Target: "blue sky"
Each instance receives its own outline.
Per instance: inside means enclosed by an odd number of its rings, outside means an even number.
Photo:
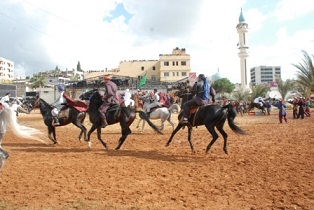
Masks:
[[[219,1],[205,0],[98,0],[83,1],[69,0],[0,0],[0,23],[1,27],[0,40],[0,57],[15,61],[16,76],[30,76],[34,73],[53,69],[57,66],[62,70],[76,68],[78,60],[84,70],[91,70],[117,68],[121,60],[159,60],[159,54],[170,54],[175,47],[185,48],[187,53],[191,55],[191,64],[192,72],[201,73],[210,76],[218,71],[234,83],[240,82],[240,64],[237,47],[238,37],[236,27],[242,7],[244,17],[249,27],[249,31],[246,36],[249,49],[248,68],[263,65],[272,65],[281,66],[283,79],[290,79],[295,77],[296,70],[292,65],[303,61],[302,50],[306,50],[309,54],[314,54],[314,5],[311,0],[223,0]]]

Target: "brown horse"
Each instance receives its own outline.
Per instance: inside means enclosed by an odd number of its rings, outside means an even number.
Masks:
[[[133,93],[131,99],[135,100],[134,101],[134,109],[137,110],[143,110],[143,102],[140,98],[142,95],[138,93]]]
[[[81,131],[79,135],[79,140],[81,140],[81,138],[84,132],[84,140],[88,141],[87,140],[87,130],[83,123],[86,116],[86,112],[84,111],[81,112],[74,108],[68,105],[65,105],[60,111],[58,115],[59,120],[60,124],[59,126],[64,126],[69,124],[70,123],[74,124],[76,126],[81,129]],[[48,138],[52,140],[54,144],[57,144],[56,135],[56,127],[52,124],[53,120],[52,116],[51,111],[53,108],[51,105],[44,100],[38,97],[35,101],[34,106],[35,107],[39,107],[42,115],[43,116],[45,125],[48,127]],[[84,106],[84,103],[80,105]],[[85,104],[86,108],[88,107]]]

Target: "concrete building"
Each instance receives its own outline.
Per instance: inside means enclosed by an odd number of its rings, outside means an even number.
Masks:
[[[151,81],[170,82],[174,82],[182,79],[188,77],[191,70],[190,63],[190,55],[186,53],[185,49],[174,48],[171,54],[159,54],[159,60],[139,60],[121,61],[117,69],[104,70],[96,72],[97,71],[88,71],[84,75],[84,79],[99,77],[108,74],[131,77],[136,78],[140,77],[146,74],[146,78]]]
[[[12,83],[12,82],[14,79],[14,62],[1,57],[0,58],[0,83],[4,84],[5,83]]]
[[[239,40],[238,47],[239,51],[238,55],[240,59],[240,63],[241,81],[241,86],[243,89],[247,89],[249,84],[248,85],[247,68],[247,58],[249,55],[247,51],[249,47],[247,45],[246,40],[246,36],[245,36],[248,31],[248,25],[245,21],[244,16],[243,18],[242,8],[241,11],[239,18],[239,22],[236,27],[239,35]]]
[[[281,67],[279,66],[260,66],[258,67],[254,67],[250,69],[250,79],[253,86],[260,85],[258,84],[263,84],[267,83],[274,82],[276,77],[282,78],[281,77]]]

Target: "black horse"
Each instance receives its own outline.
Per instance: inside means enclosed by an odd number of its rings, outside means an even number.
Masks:
[[[224,143],[223,150],[228,155],[227,144],[227,139],[228,135],[223,129],[224,124],[227,118],[230,128],[236,133],[245,135],[247,133],[241,129],[236,125],[234,123],[234,119],[236,116],[236,112],[231,104],[228,104],[223,107],[219,105],[211,105],[196,107],[194,107],[190,110],[189,125],[187,125],[188,129],[188,141],[193,154],[195,152],[191,139],[192,127],[200,126],[205,125],[208,131],[209,131],[213,138],[206,148],[206,153],[208,153],[211,147],[215,142],[218,138],[218,134],[215,132],[215,126],[222,135],[224,139]],[[178,125],[172,133],[169,139],[165,146],[169,146],[174,136],[180,129],[185,127],[186,125],[178,123]],[[182,111],[177,118],[181,119],[182,115]]]
[[[128,107],[122,107],[116,104],[108,108],[106,112],[106,116],[108,125],[112,125],[120,122],[121,131],[122,135],[115,150],[119,150],[129,134],[131,134],[130,126],[136,118],[136,113],[139,113],[140,118],[145,120],[157,133],[162,134],[158,129],[149,119],[146,114],[142,111],[137,111]],[[101,135],[101,118],[98,109],[102,104],[103,102],[102,98],[98,90],[93,92],[93,93],[89,99],[89,107],[88,109],[90,122],[93,124],[87,135],[87,140],[90,144],[90,136],[97,128],[97,138],[107,150],[107,144],[102,140]],[[91,95],[90,94],[83,94],[85,95]]]
[[[64,126],[70,124],[68,123],[72,123],[76,126],[81,129],[81,131],[79,135],[79,140],[81,140],[82,135],[84,132],[84,139],[86,142],[87,138],[86,134],[87,130],[86,128],[83,124],[84,121],[86,116],[86,112],[84,111],[79,111],[76,109],[68,105],[64,105],[64,106],[60,111],[58,115],[60,125],[57,126]],[[48,138],[52,140],[54,144],[57,144],[55,127],[53,124],[53,118],[51,112],[53,108],[51,105],[39,97],[35,100],[34,107],[39,107],[42,115],[43,116],[45,125],[48,127]]]

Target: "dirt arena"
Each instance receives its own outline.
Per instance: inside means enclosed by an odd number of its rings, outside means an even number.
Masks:
[[[192,155],[187,140],[187,129],[179,131],[169,147],[164,147],[172,131],[170,125],[166,124],[164,135],[157,135],[147,125],[143,133],[136,126],[138,119],[131,125],[132,133],[119,151],[113,151],[121,134],[119,125],[112,125],[102,130],[102,135],[110,147],[106,152],[96,137],[96,133],[92,134],[92,148],[88,148],[87,143],[78,141],[79,129],[71,125],[57,128],[57,138],[60,144],[55,146],[25,139],[19,139],[7,131],[2,147],[11,153],[0,174],[0,209],[139,209],[167,209],[213,209],[217,210],[274,209],[314,209],[314,132],[313,128],[314,116],[296,120],[292,119],[292,114],[288,111],[288,123],[279,124],[277,111],[273,110],[271,116],[237,116],[235,123],[250,134],[245,136],[240,136],[232,132],[226,122],[225,129],[229,136],[229,156],[222,151],[223,141],[221,136],[206,156],[204,151],[211,138],[205,127],[194,128],[192,135],[196,153]],[[38,111],[28,114],[21,114],[18,118],[21,123],[48,132]],[[172,119],[177,124],[177,115],[173,114]],[[84,122],[89,130],[90,126],[88,119]],[[154,121],[157,125],[161,121]]]

